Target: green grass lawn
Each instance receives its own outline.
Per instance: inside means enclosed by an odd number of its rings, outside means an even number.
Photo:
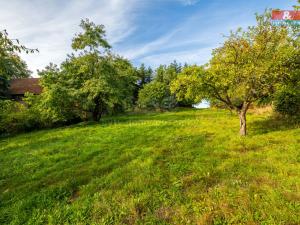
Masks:
[[[238,137],[239,122],[237,116],[222,110],[178,110],[177,112],[153,113],[105,118],[103,122],[98,124],[80,125],[63,128],[33,132],[12,137],[0,139],[0,224],[7,224],[277,224],[300,224],[300,129],[298,125],[288,126],[278,121],[270,119],[267,115],[249,115],[249,136],[245,138]]]

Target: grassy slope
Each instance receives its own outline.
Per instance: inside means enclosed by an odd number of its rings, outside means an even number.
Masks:
[[[0,224],[40,224],[44,223],[59,224],[190,224],[300,224],[300,129],[282,126],[279,131],[274,128],[281,126],[273,121],[267,121],[263,116],[249,115],[250,135],[246,138],[241,138],[237,135],[238,127],[237,117],[224,111],[208,110],[187,110],[176,112],[115,117],[113,122],[107,119],[104,123],[34,132],[0,140]]]

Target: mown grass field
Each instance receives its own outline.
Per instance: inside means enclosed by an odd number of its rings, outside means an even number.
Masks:
[[[288,126],[284,123],[270,119],[267,114],[248,116],[249,126],[249,136],[245,138],[238,137],[238,117],[225,111],[209,109],[205,110],[180,110],[173,112],[140,114],[107,118],[100,124],[79,125],[63,128],[39,131],[8,138],[0,138],[0,224],[7,224],[277,224],[300,224],[300,128],[296,125]]]

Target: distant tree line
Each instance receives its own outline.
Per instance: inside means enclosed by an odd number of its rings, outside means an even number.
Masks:
[[[50,127],[90,120],[99,121],[103,115],[109,115],[133,110],[140,108],[155,110],[167,110],[180,106],[190,106],[204,99],[209,100],[212,105],[236,111],[240,120],[240,135],[246,135],[246,117],[249,107],[254,104],[273,104],[276,111],[287,116],[298,116],[300,111],[300,50],[299,27],[277,27],[272,25],[270,19],[271,13],[267,11],[262,15],[256,15],[257,25],[249,27],[246,31],[239,29],[229,35],[220,47],[213,50],[212,57],[209,63],[203,66],[180,64],[175,61],[167,65],[160,65],[155,71],[143,64],[137,69],[128,60],[112,52],[111,47],[105,37],[105,30],[103,25],[97,25],[87,19],[81,21],[80,25],[82,32],[75,35],[72,41],[72,51],[59,66],[50,63],[45,69],[38,71],[44,92],[40,95],[27,94],[22,104],[7,99],[7,91],[10,80],[16,78],[29,77],[30,73],[25,62],[18,56],[20,52],[32,53],[38,50],[26,48],[17,41],[10,39],[6,31],[0,32],[0,133],[12,133],[46,127]]]

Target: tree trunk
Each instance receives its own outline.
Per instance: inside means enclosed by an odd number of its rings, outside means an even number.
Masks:
[[[93,121],[99,122],[99,121],[101,118],[101,114],[99,110],[97,109],[96,108],[93,112]]]
[[[247,129],[246,114],[248,109],[250,105],[250,103],[246,102],[247,103],[243,103],[243,105],[241,109],[239,110],[238,111],[240,122],[240,135],[242,136],[246,136],[247,134]]]
[[[239,112],[240,124],[240,135],[242,136],[246,136],[247,132],[246,116],[246,113],[242,111]]]
[[[93,119],[93,121],[99,122],[100,118],[101,120],[102,113],[102,109],[99,97],[98,96],[95,100],[95,107],[92,113]]]

